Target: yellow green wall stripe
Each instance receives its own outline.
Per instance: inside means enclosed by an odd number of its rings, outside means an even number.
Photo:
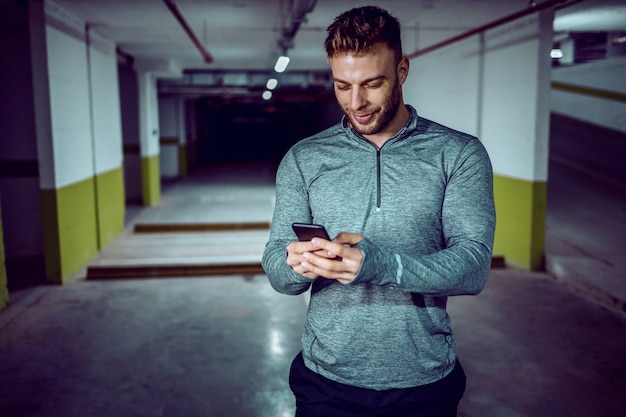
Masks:
[[[4,245],[2,220],[1,211],[0,212],[0,311],[4,309],[8,304],[9,300],[8,283],[6,270],[5,263],[6,258],[5,256]]]
[[[494,247],[494,254],[503,255],[508,263],[530,270],[542,270],[544,261],[545,225],[547,190],[547,181],[529,181],[494,175],[494,191],[497,219]]]
[[[123,231],[125,215],[125,197],[123,167],[95,176],[96,186],[97,216],[98,232],[98,247],[101,249],[111,242],[117,235]]]
[[[571,93],[583,95],[622,102],[626,102],[626,94],[619,92],[608,90],[573,84],[555,81],[552,81],[551,85],[553,89],[569,92]]]
[[[124,229],[125,205],[125,196],[123,174],[121,167],[74,184],[56,189],[43,189],[41,193],[44,245],[46,264],[46,278],[50,283],[63,283],[73,276]]]
[[[56,283],[62,283],[66,281],[82,268],[98,251],[96,204],[94,177],[81,182],[57,189],[45,189],[41,191],[44,235],[44,243],[46,262],[46,273],[48,281]]]
[[[161,191],[160,178],[160,168],[159,155],[148,157],[142,157],[141,161],[142,187],[142,196],[144,205],[148,206],[156,204],[159,200]]]

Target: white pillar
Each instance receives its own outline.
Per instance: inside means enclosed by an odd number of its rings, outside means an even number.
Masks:
[[[547,10],[512,22],[485,33],[483,107],[481,123],[482,127],[482,139],[491,156],[494,169],[494,190],[496,198],[497,219],[495,252],[505,255],[507,262],[529,269],[541,269],[543,265],[547,184],[550,101],[551,58],[553,10]]]
[[[176,78],[182,76],[182,70],[173,60],[157,59],[149,59],[138,57],[135,65],[138,75],[139,104],[140,124],[140,144],[143,205],[152,205],[159,201],[161,192],[161,186],[160,181],[161,173],[159,156],[160,152],[160,142],[157,78]]]
[[[161,192],[160,179],[159,154],[159,128],[156,85],[156,78],[152,73],[143,71],[138,73],[139,105],[139,120],[141,168],[143,205],[152,205],[159,201]]]
[[[411,61],[411,69],[403,90],[406,103],[415,105],[420,115],[458,130],[477,136],[485,145],[493,163],[497,221],[494,253],[505,257],[507,262],[529,269],[541,269],[544,241],[550,100],[550,90],[552,31],[553,10],[533,14],[421,56]]]

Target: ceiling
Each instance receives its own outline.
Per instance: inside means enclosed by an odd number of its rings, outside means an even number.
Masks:
[[[322,47],[326,28],[335,16],[348,9],[363,5],[363,1],[343,0],[195,0],[51,0],[57,5],[89,24],[90,28],[115,42],[120,50],[136,59],[170,60],[183,70],[270,71],[282,49],[279,43],[286,44],[291,61],[288,71],[328,70]],[[401,20],[405,53],[412,52],[529,7],[529,0],[382,0],[377,3],[387,9]],[[558,10],[554,24],[555,31],[603,31],[626,32],[626,0],[583,0]],[[168,2],[176,7],[202,46],[211,56],[213,62],[207,63],[169,7]],[[537,0],[538,6],[547,0]]]

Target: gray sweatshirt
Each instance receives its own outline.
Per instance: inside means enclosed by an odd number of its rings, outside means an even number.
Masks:
[[[308,368],[332,380],[348,385],[378,390],[413,387],[440,380],[453,370],[456,358],[456,347],[446,309],[447,296],[479,293],[485,284],[490,267],[495,223],[492,170],[489,158],[481,142],[475,138],[420,117],[412,107],[406,106],[412,113],[406,126],[379,149],[348,127],[345,121],[294,145],[284,157],[278,169],[276,183],[276,203],[269,240],[263,255],[263,265],[272,286],[281,293],[296,295],[311,289],[310,305],[302,338],[303,358]],[[323,278],[309,279],[294,272],[286,263],[286,245],[297,238],[290,227],[293,222],[323,223],[331,237],[343,231],[363,234],[365,239],[355,246],[365,255],[362,266],[354,281],[347,285]]]

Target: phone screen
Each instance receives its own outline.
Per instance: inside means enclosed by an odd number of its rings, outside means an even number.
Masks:
[[[310,241],[314,237],[319,237],[327,240],[331,240],[327,232],[323,226],[318,224],[294,223],[293,222],[292,227],[296,235],[300,241]]]

